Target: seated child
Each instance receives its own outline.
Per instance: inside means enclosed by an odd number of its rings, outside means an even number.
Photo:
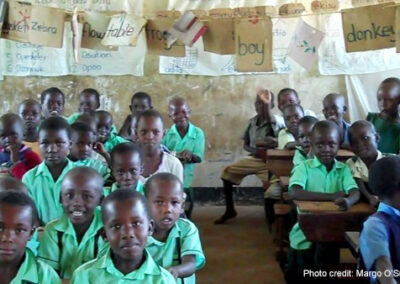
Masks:
[[[304,161],[310,158],[313,158],[314,155],[312,151],[311,142],[312,130],[314,126],[318,121],[318,119],[312,116],[304,116],[299,120],[298,125],[298,140],[299,146],[297,146],[294,154],[293,161],[293,166],[292,173],[293,169]]]
[[[357,185],[352,176],[349,167],[345,164],[337,161],[335,158],[340,145],[340,133],[336,124],[330,121],[320,121],[315,124],[312,131],[311,144],[312,149],[315,155],[313,159],[307,160],[296,167],[290,179],[289,188],[290,197],[294,200],[332,201],[339,206],[341,210],[346,210],[359,200],[359,193]],[[322,245],[314,251],[313,244],[307,240],[298,223],[296,223],[292,229],[289,236],[290,242],[290,247],[288,269],[286,276],[287,283],[298,283],[303,276],[304,269],[313,269],[314,265],[313,258],[317,259],[316,263],[324,270],[326,264],[337,263],[339,260],[339,249],[334,246]]]
[[[169,117],[173,120],[174,124],[171,128],[167,130],[166,134],[161,143],[166,146],[171,151],[176,151],[176,156],[182,163],[184,167],[184,188],[187,196],[185,204],[190,206],[185,211],[187,217],[190,218],[193,209],[194,197],[193,189],[191,187],[196,163],[200,163],[203,159],[204,154],[205,140],[204,134],[202,130],[191,123],[189,119],[190,119],[191,110],[186,102],[183,98],[177,97],[169,101]]]
[[[145,195],[147,198],[151,214],[154,219],[154,228],[153,235],[148,238],[146,247],[149,252],[157,263],[168,270],[175,278],[181,278],[177,283],[195,283],[195,272],[203,267],[205,263],[205,257],[201,245],[199,233],[194,223],[188,220],[178,217],[184,212],[184,196],[183,185],[179,179],[174,175],[169,173],[158,173],[150,178],[146,183],[145,188]]]
[[[278,109],[282,112],[285,107],[290,104],[294,104],[301,105],[297,91],[293,89],[289,88],[285,88],[281,90],[280,90],[277,97],[278,107]],[[283,116],[277,115],[276,118],[277,129],[281,129],[285,127],[284,120]],[[315,113],[310,110],[306,109],[304,111],[304,115],[316,117]]]
[[[24,124],[21,118],[17,114],[9,113],[0,117],[0,159],[1,171],[4,173],[8,173],[16,178],[21,179],[27,171],[41,163],[41,157],[30,149],[29,147],[25,146],[22,142],[24,130]]]
[[[0,272],[1,278],[0,283],[48,283],[61,284],[61,281],[55,271],[48,265],[36,259],[34,255],[30,250],[26,248],[27,243],[35,231],[35,226],[37,223],[37,211],[33,202],[26,193],[14,191],[8,191],[0,193],[0,264]]]
[[[303,109],[300,105],[294,104],[286,105],[282,111],[286,127],[285,129],[280,130],[278,137],[278,149],[285,149],[294,150],[298,144],[298,122],[304,115]]]
[[[349,130],[349,140],[351,149],[355,154],[356,156],[349,159],[346,163],[350,168],[353,176],[358,186],[360,191],[370,204],[372,208],[376,208],[379,203],[379,199],[372,193],[368,187],[369,170],[374,162],[388,155],[382,153],[377,149],[380,138],[374,127],[370,122],[363,120],[359,120],[352,124]]]
[[[98,152],[104,154],[104,150],[109,153],[115,146],[121,143],[128,142],[127,140],[119,136],[112,132],[113,119],[111,114],[109,112],[100,110],[102,111],[96,111],[95,115],[97,130],[97,141],[100,142],[96,144],[94,149]]]
[[[142,92],[137,92],[132,96],[131,100],[131,104],[129,107],[131,114],[127,116],[118,134],[124,138],[134,142],[137,140],[135,133],[136,126],[138,117],[140,113],[146,110],[152,109],[152,100],[149,94]]]
[[[112,173],[116,181],[116,182],[112,184],[111,188],[104,188],[104,196],[108,196],[112,192],[118,189],[122,189],[133,190],[137,191],[143,194],[143,184],[140,179],[140,175],[142,171],[143,164],[142,163],[142,155],[140,147],[138,145],[131,142],[123,143],[116,146],[111,152],[111,163]]]
[[[68,122],[63,118],[56,116],[44,120],[39,127],[39,145],[44,161],[40,164],[26,173],[22,180],[25,185],[28,189],[29,194],[34,201],[37,207],[41,224],[45,224],[52,220],[58,218],[62,215],[63,211],[60,201],[61,183],[66,173],[77,165],[67,158],[70,147],[70,141],[71,131]]]
[[[221,217],[215,221],[215,224],[223,224],[228,220],[237,216],[237,214],[234,208],[233,197],[233,185],[239,185],[244,178],[249,175],[257,175],[265,187],[269,185],[270,178],[267,166],[259,154],[259,150],[264,151],[267,149],[275,148],[277,145],[277,140],[275,134],[275,117],[270,113],[274,106],[274,97],[273,93],[266,90],[260,90],[257,94],[256,99],[254,104],[257,115],[250,119],[246,128],[243,138],[244,142],[243,147],[250,155],[235,162],[224,168],[221,175],[225,197],[226,207],[225,213]]]
[[[153,233],[154,222],[151,217],[146,198],[141,194],[135,191],[129,190],[116,190],[109,195],[103,202],[101,210],[101,216],[104,226],[104,238],[109,243],[110,247],[104,255],[80,266],[74,273],[70,284],[95,283],[132,283],[165,284],[176,283],[174,277],[166,270],[158,265],[149,253],[145,248],[148,237]]]
[[[80,122],[76,122],[71,125],[71,146],[70,153],[67,157],[71,160],[77,165],[90,167],[98,171],[105,181],[110,177],[110,169],[104,163],[97,159],[93,159],[93,146],[96,140],[96,135],[93,129],[89,126]]]
[[[52,87],[45,90],[41,93],[41,102],[42,114],[44,118],[47,118],[51,116],[60,116],[62,117],[64,109],[65,99],[64,93],[59,89],[55,87]]]
[[[139,142],[140,143],[143,155],[143,169],[142,176],[145,181],[153,175],[160,172],[168,172],[174,174],[183,182],[183,167],[180,161],[172,155],[162,150],[160,144],[165,132],[163,119],[160,113],[154,110],[146,110],[139,115],[137,127],[137,134]]]
[[[40,156],[40,152],[38,142],[38,128],[41,118],[41,107],[39,103],[35,100],[31,99],[26,99],[19,105],[18,110],[19,115],[22,119],[24,123],[25,127],[24,135],[24,139],[23,143],[28,147],[32,149],[34,152]]]
[[[399,283],[400,278],[398,273],[394,275],[394,271],[400,271],[399,233],[400,231],[400,158],[397,156],[385,157],[373,163],[370,169],[369,180],[369,185],[373,192],[378,196],[381,201],[378,208],[378,212],[369,217],[363,224],[363,229],[360,236],[360,249],[363,261],[368,271],[378,275],[377,279],[371,279],[373,283]]]
[[[400,97],[400,79],[396,78],[387,78],[379,86],[377,94],[378,106],[381,113],[368,113],[366,120],[370,121],[374,126],[380,137],[378,148],[381,152],[399,154],[400,150],[400,115],[399,111]]]
[[[337,124],[341,133],[342,140],[341,141],[342,143],[341,148],[349,148],[349,141],[348,132],[351,125],[345,121],[343,117],[347,110],[347,106],[343,95],[334,93],[326,95],[323,101],[323,112],[326,120],[330,120]]]
[[[50,222],[46,225],[43,237],[40,241],[40,246],[38,255],[39,259],[53,267],[59,274],[62,279],[69,279],[76,268],[83,264],[97,257],[104,249],[105,243],[100,236],[100,231],[103,226],[101,219],[99,206],[102,200],[103,183],[103,179],[94,169],[87,167],[76,167],[67,173],[64,178],[61,185],[61,201],[64,212],[61,217]]]

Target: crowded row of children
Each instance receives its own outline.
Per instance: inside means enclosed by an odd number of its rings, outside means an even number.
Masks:
[[[205,262],[198,229],[189,219],[192,205],[185,211],[185,203],[192,203],[193,195],[190,188],[195,164],[201,162],[204,152],[204,135],[201,129],[189,122],[190,108],[183,98],[173,98],[169,104],[169,114],[174,124],[165,134],[163,117],[152,108],[150,95],[138,93],[132,97],[131,112],[121,130],[121,136],[117,134],[111,114],[105,111],[97,110],[100,96],[95,89],[86,89],[80,95],[79,112],[65,119],[62,115],[65,101],[63,93],[58,88],[50,88],[41,93],[41,104],[29,98],[19,105],[18,113],[7,113],[0,117],[0,159],[3,175],[0,179],[0,276],[0,283],[61,283],[61,279],[70,279],[71,283],[94,283],[100,280],[109,283],[195,283],[195,271],[203,267]]]

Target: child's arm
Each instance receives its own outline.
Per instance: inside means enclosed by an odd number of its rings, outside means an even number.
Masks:
[[[132,118],[131,115],[128,115],[124,121],[124,122],[118,134],[120,136],[124,138],[129,139],[130,137],[129,132],[131,125]]]
[[[340,192],[332,193],[322,193],[309,191],[305,190],[299,185],[293,185],[291,188],[290,194],[290,198],[293,200],[306,201],[333,201],[345,195],[344,192],[338,191]]]
[[[354,178],[358,186],[360,193],[365,197],[366,197],[369,203],[372,208],[376,208],[377,207],[379,203],[379,199],[375,196],[369,193],[363,181],[359,178]]]
[[[268,123],[275,124],[276,122],[275,118],[271,111],[271,95],[269,91],[268,90],[260,89],[257,94],[266,107],[264,109],[264,117]]]
[[[202,130],[199,130],[197,133],[196,142],[192,150],[193,151],[185,150],[180,153],[180,157],[187,163],[200,163],[202,160],[204,156],[205,146],[205,138],[204,134]]]
[[[285,143],[287,144],[284,146],[284,148],[289,150],[293,150],[300,144],[296,141],[294,141],[292,142]]]
[[[101,142],[96,142],[93,147],[94,150],[102,156],[103,156],[107,163],[110,168],[111,168],[111,159],[110,155],[106,150],[104,146]]]
[[[247,129],[244,136],[244,143],[243,147],[245,151],[249,152],[252,156],[258,157],[257,152],[257,148],[251,147],[250,144],[250,139],[249,134]]]
[[[184,278],[190,276],[196,272],[196,260],[195,255],[186,255],[182,257],[182,264],[176,266],[172,266],[167,269],[175,278]]]
[[[10,172],[12,176],[18,179],[22,179],[25,173],[36,166],[41,163],[41,159],[39,155],[34,152],[29,150],[25,154],[25,162],[20,161],[17,155],[17,162],[12,162],[14,163],[10,169]]]
[[[341,210],[347,210],[358,201],[360,197],[360,193],[358,189],[356,188],[349,190],[349,196],[347,197],[341,197],[335,200],[335,204],[339,206]]]
[[[376,261],[375,265],[376,271],[380,271],[382,273],[378,274],[378,279],[380,284],[393,284],[397,283],[394,278],[393,276],[394,272],[393,271],[393,267],[390,259],[386,256],[380,256]],[[387,272],[390,271],[390,274]]]

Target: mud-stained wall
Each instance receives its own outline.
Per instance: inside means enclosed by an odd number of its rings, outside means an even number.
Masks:
[[[69,115],[77,110],[77,96],[82,89],[90,87],[98,89],[102,95],[101,100],[102,108],[111,111],[118,127],[129,112],[128,106],[132,94],[137,91],[144,91],[151,94],[156,109],[163,113],[167,126],[171,124],[166,114],[168,100],[173,96],[178,95],[186,98],[192,109],[192,122],[204,130],[207,137],[206,154],[204,162],[197,167],[193,185],[201,187],[216,187],[221,186],[219,175],[222,167],[244,155],[241,137],[248,119],[255,114],[253,106],[256,91],[259,86],[271,89],[276,95],[280,88],[288,87],[297,88],[304,108],[313,110],[317,114],[321,113],[321,102],[323,97],[330,92],[338,92],[345,93],[345,84],[342,76],[311,76],[306,71],[298,70],[289,75],[250,75],[215,77],[186,76],[182,75],[158,75],[158,57],[152,56],[146,56],[145,77],[121,76],[81,77],[72,76],[56,77],[5,77],[4,81],[0,81],[0,95],[2,102],[0,106],[0,112],[15,111],[19,102],[26,98],[38,98],[41,91],[48,87],[55,86],[60,88],[66,95],[65,114]],[[261,184],[254,178],[247,178],[242,185],[247,186],[255,186]]]

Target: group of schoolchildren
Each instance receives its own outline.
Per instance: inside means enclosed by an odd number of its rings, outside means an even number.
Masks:
[[[40,102],[30,99],[24,100],[18,107],[17,113],[5,113],[0,118],[0,283],[60,283],[68,278],[73,283],[195,283],[195,272],[206,264],[198,229],[190,219],[193,207],[193,193],[191,186],[195,164],[203,160],[205,139],[203,131],[190,122],[191,111],[188,104],[183,98],[175,97],[169,101],[168,113],[174,125],[165,132],[162,115],[153,109],[151,97],[146,93],[140,92],[133,95],[130,107],[131,113],[126,119],[119,133],[109,112],[100,109],[100,94],[94,89],[85,89],[80,93],[78,112],[68,117],[63,116],[65,97],[61,90],[53,87],[42,92]]]
[[[273,210],[267,208],[279,198],[282,189],[278,179],[269,172],[267,164],[260,154],[267,149],[277,148],[294,150],[293,165],[289,183],[289,195],[291,200],[308,201],[332,201],[342,210],[347,210],[361,199],[377,211],[365,222],[360,237],[360,245],[361,257],[367,270],[382,273],[372,274],[371,282],[388,283],[396,283],[400,278],[394,271],[400,271],[400,159],[398,155],[400,151],[400,79],[392,77],[384,80],[379,86],[377,93],[377,100],[380,112],[368,114],[366,120],[359,120],[350,125],[343,119],[347,109],[345,97],[336,93],[328,94],[322,101],[322,112],[326,119],[320,121],[309,111],[302,108],[296,91],[292,89],[282,89],[277,96],[278,107],[283,116],[272,115],[274,104],[274,94],[267,90],[259,90],[255,102],[255,108],[257,115],[250,120],[243,136],[244,149],[251,154],[224,168],[221,177],[223,183],[226,202],[226,212],[214,223],[222,224],[237,215],[233,201],[233,185],[239,185],[244,177],[251,175],[257,175],[267,189],[265,194],[267,219],[273,222]],[[327,271],[328,268],[338,264],[340,256],[340,247],[335,244],[309,242],[298,224],[294,222],[289,234],[290,247],[285,276],[287,283],[303,283],[302,281],[321,283],[321,279],[304,278],[306,269],[316,270],[321,269]],[[339,148],[351,150],[356,155],[344,163],[336,160]]]

